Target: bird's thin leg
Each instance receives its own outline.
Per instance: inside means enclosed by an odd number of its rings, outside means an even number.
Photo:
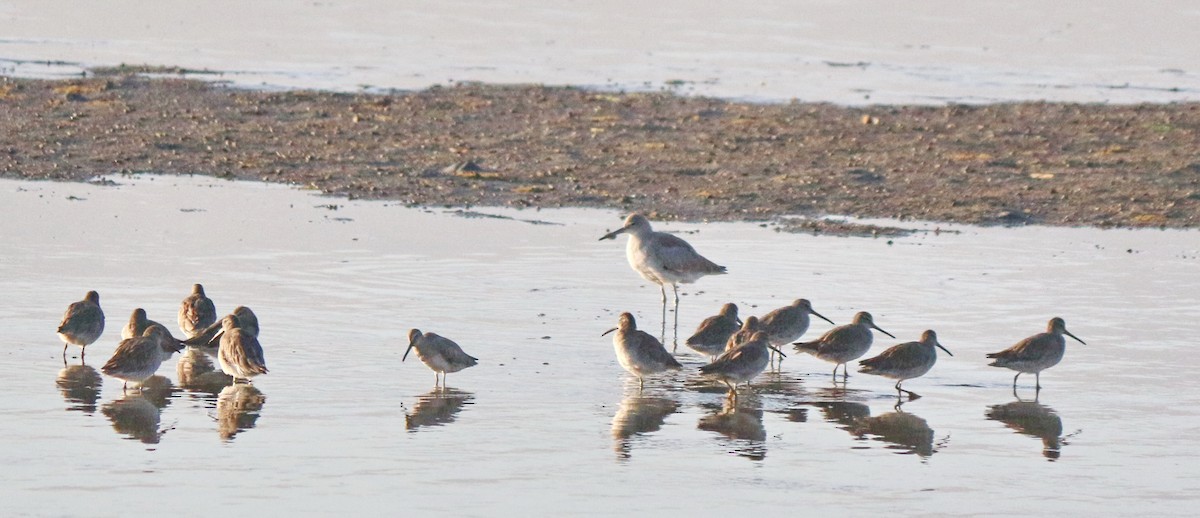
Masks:
[[[837,363],[836,365],[835,363],[835,367],[833,371],[833,375],[832,376],[835,383],[836,383],[836,378],[838,367]]]
[[[1017,380],[1019,377],[1021,373],[1022,372],[1018,372],[1014,377],[1013,384],[1014,391],[1015,391]]]
[[[1040,372],[1036,372],[1038,373],[1035,373],[1035,389],[1040,391]]]
[[[644,387],[644,378],[640,377],[639,378],[639,391],[641,391]]]
[[[674,301],[674,322],[673,345],[673,351],[677,348],[678,342],[678,335],[679,313],[678,314],[679,297],[677,285],[673,283]]]
[[[81,364],[85,361],[86,346],[83,346],[81,349],[81,355],[80,360],[81,358]]]
[[[848,365],[846,364],[842,364],[843,372],[843,383],[844,381],[844,384],[848,377]]]
[[[665,326],[667,307],[667,297],[665,291],[665,285],[660,284],[661,299],[662,305],[662,323],[660,341],[665,343]]]

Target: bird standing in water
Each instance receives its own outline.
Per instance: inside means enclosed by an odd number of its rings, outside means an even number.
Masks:
[[[66,361],[65,354],[68,346],[73,344],[81,347],[81,362],[84,355],[86,346],[96,341],[103,333],[105,320],[103,312],[99,304],[99,294],[95,291],[88,291],[83,300],[70,304],[65,313],[57,329],[57,335],[64,341],[63,356],[64,365]]]
[[[1086,343],[1066,330],[1065,322],[1062,318],[1054,317],[1048,323],[1046,332],[1037,334],[1024,339],[1007,349],[996,353],[987,354],[988,358],[995,359],[989,366],[1006,368],[1017,371],[1012,383],[1015,392],[1017,378],[1023,373],[1035,373],[1035,388],[1040,390],[1040,372],[1053,366],[1060,362],[1065,352],[1065,340],[1064,335],[1069,336],[1082,344]]]
[[[614,348],[619,363],[626,370],[639,378],[639,387],[644,386],[644,377],[669,370],[681,369],[682,365],[666,350],[660,341],[649,334],[637,329],[636,322],[632,314],[625,312],[619,316],[619,323],[618,327],[606,331],[601,336],[616,332],[613,339]]]
[[[459,345],[451,340],[434,333],[423,333],[417,329],[412,329],[409,333],[410,343],[402,358],[402,362],[406,359],[409,352],[415,348],[419,359],[428,367],[435,372],[435,387],[438,386],[440,373],[440,383],[444,388],[446,374],[460,371],[473,366],[477,364],[478,359],[465,353]]]
[[[623,227],[601,237],[600,240],[613,239],[619,234],[626,233],[630,235],[626,251],[627,259],[631,267],[645,279],[659,285],[662,296],[662,339],[665,340],[665,328],[667,296],[665,290],[666,285],[671,285],[674,293],[675,325],[675,341],[678,336],[678,283],[692,283],[706,275],[726,274],[726,268],[716,264],[697,253],[695,249],[683,239],[671,234],[653,231],[649,222],[644,216],[634,213],[627,217]]]

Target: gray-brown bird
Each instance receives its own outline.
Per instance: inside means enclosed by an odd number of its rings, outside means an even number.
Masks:
[[[223,318],[218,353],[218,362],[223,372],[234,378],[235,382],[242,380],[248,381],[255,376],[268,373],[262,349],[256,335],[240,327],[240,319],[234,315],[229,315]]]
[[[217,315],[214,303],[205,294],[203,286],[198,283],[193,285],[192,293],[181,302],[177,319],[179,327],[187,338],[193,337],[217,321]]]
[[[730,337],[740,329],[742,323],[738,317],[738,307],[731,302],[723,305],[718,315],[706,318],[698,327],[694,334],[685,340],[685,344],[690,348],[699,353],[709,357],[710,362],[723,352]]]
[[[77,345],[81,347],[81,359],[82,361],[86,346],[96,341],[103,333],[105,321],[104,314],[99,304],[99,294],[95,291],[89,291],[82,300],[69,305],[57,329],[58,336],[64,341],[63,356],[64,364],[66,350],[69,345]]]
[[[987,354],[987,357],[995,360],[989,366],[1008,368],[1017,372],[1013,380],[1014,391],[1017,380],[1022,373],[1035,373],[1035,387],[1040,390],[1040,371],[1050,368],[1060,362],[1065,352],[1065,340],[1064,335],[1069,336],[1082,344],[1086,343],[1066,330],[1065,322],[1062,318],[1054,317],[1048,323],[1046,332],[1037,334],[1024,339],[1007,349],[996,353]]]

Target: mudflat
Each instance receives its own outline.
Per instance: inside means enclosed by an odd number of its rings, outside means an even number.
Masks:
[[[581,206],[645,212],[651,219],[777,220],[786,215],[884,217],[981,224],[1032,224],[1182,228],[1200,226],[1200,103],[1117,105],[1046,103],[972,105],[847,107],[804,103],[761,104],[675,95],[669,92],[625,93],[547,86],[466,84],[408,92],[351,94],[314,91],[255,91],[169,74],[146,75],[125,70],[99,70],[87,77],[73,80],[0,79],[0,175],[19,178],[80,181],[96,176],[135,172],[206,175],[287,183],[349,197],[391,199],[421,205],[548,207]],[[790,221],[784,229],[852,233],[853,227],[814,220]]]

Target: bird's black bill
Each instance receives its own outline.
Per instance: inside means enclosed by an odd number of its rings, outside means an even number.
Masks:
[[[613,328],[604,332],[601,336],[605,336],[613,332],[618,330],[618,328]]]
[[[1084,345],[1088,345],[1085,342],[1069,332],[1064,330],[1064,334],[1074,339]]]
[[[824,316],[819,313],[812,311],[812,314],[824,320],[832,325],[836,325],[833,321]]]

